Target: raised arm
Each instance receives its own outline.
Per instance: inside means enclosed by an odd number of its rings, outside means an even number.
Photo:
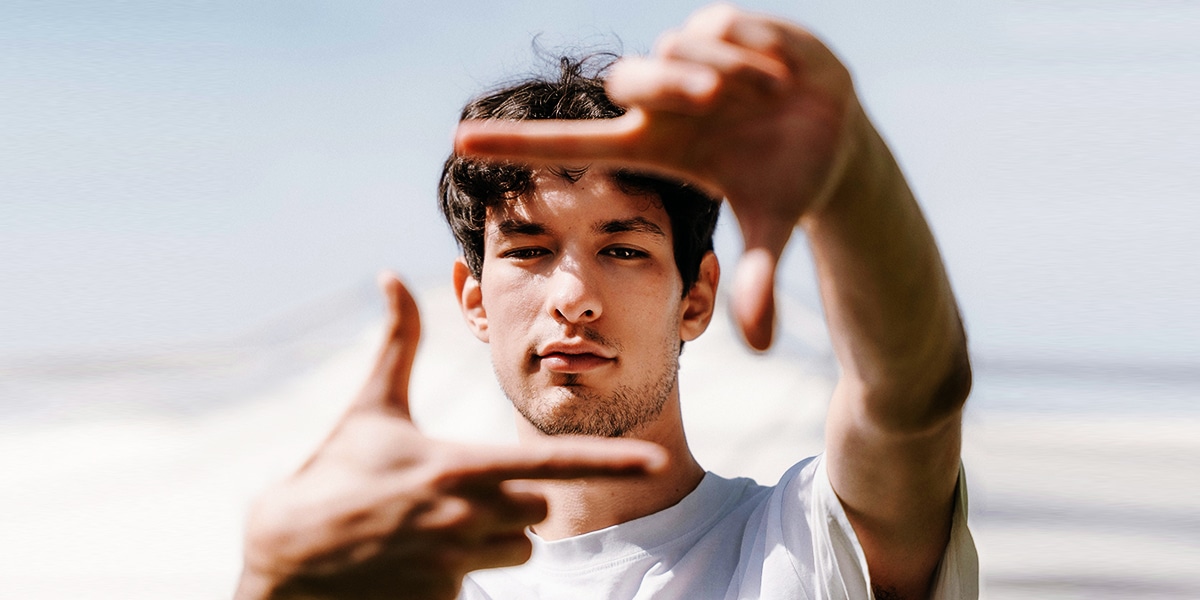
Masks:
[[[466,122],[460,128],[456,143],[459,152],[546,162],[592,161],[638,167],[686,178],[726,197],[737,218],[747,247],[735,279],[734,310],[749,344],[759,349],[769,346],[773,322],[774,273],[778,260],[797,225],[804,229],[813,248],[826,313],[842,373],[831,408],[826,439],[829,475],[865,550],[874,585],[903,597],[924,597],[948,538],[958,464],[962,405],[969,387],[970,373],[957,309],[932,236],[896,164],[857,101],[848,72],[823,43],[797,25],[719,5],[699,11],[680,29],[663,35],[651,56],[619,61],[607,81],[610,95],[631,109],[623,118],[602,122]]]
[[[961,322],[932,234],[888,150],[864,118],[855,125],[862,150],[854,154],[844,176],[825,207],[801,219],[814,255],[826,316],[842,373],[834,393],[826,426],[827,470],[867,555],[874,585],[904,598],[925,598],[949,537],[954,494],[959,466],[962,408],[972,380]]]

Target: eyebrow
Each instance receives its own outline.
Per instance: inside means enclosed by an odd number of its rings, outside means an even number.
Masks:
[[[593,231],[598,234],[639,233],[645,233],[659,237],[666,238],[666,233],[655,223],[643,217],[633,217],[626,219],[617,219],[601,222],[593,227]],[[546,234],[548,230],[544,225],[526,220],[507,218],[497,224],[497,232],[503,236],[537,236]]]
[[[626,219],[619,219],[606,221],[598,224],[593,228],[597,233],[608,234],[624,233],[628,232],[641,233],[645,233],[664,238],[667,237],[664,231],[655,223],[643,217],[634,217]]]
[[[543,225],[528,221],[508,218],[498,223],[497,228],[500,234],[506,236],[536,236],[545,234],[547,230]]]

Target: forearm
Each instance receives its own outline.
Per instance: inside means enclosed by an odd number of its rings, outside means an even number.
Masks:
[[[843,175],[828,201],[801,221],[812,248],[825,311],[836,353],[843,371],[843,382],[861,390],[862,411],[853,411],[869,417],[877,425],[909,431],[931,425],[960,409],[969,381],[964,335],[957,308],[934,238],[893,157],[864,115],[852,124],[853,145]]]
[[[971,381],[961,320],[933,236],[893,157],[862,113],[853,121],[852,144],[842,176],[827,202],[801,220],[813,250],[827,320],[842,373],[830,408],[826,440],[831,484],[843,503],[868,560],[873,583],[906,598],[926,595],[948,539],[961,432],[961,409]]]

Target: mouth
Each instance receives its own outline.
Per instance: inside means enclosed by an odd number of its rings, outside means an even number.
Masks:
[[[551,352],[543,354],[537,354],[537,359],[541,367],[555,373],[574,374],[587,372],[602,368],[608,365],[615,363],[616,359],[589,352],[576,353],[564,352]]]
[[[589,341],[564,341],[542,344],[535,352],[535,358],[540,367],[554,373],[573,374],[584,373],[605,367],[616,362],[616,354],[607,348]]]

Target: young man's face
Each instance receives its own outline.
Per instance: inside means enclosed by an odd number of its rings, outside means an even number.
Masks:
[[[574,184],[552,173],[536,173],[534,191],[526,197],[487,212],[483,264],[475,310],[467,309],[468,320],[479,337],[490,344],[494,368],[503,390],[527,421],[544,433],[620,436],[656,420],[666,400],[675,399],[680,342],[699,336],[689,298],[683,296],[682,283],[674,259],[669,217],[656,197],[627,195],[604,172],[592,169]]]

